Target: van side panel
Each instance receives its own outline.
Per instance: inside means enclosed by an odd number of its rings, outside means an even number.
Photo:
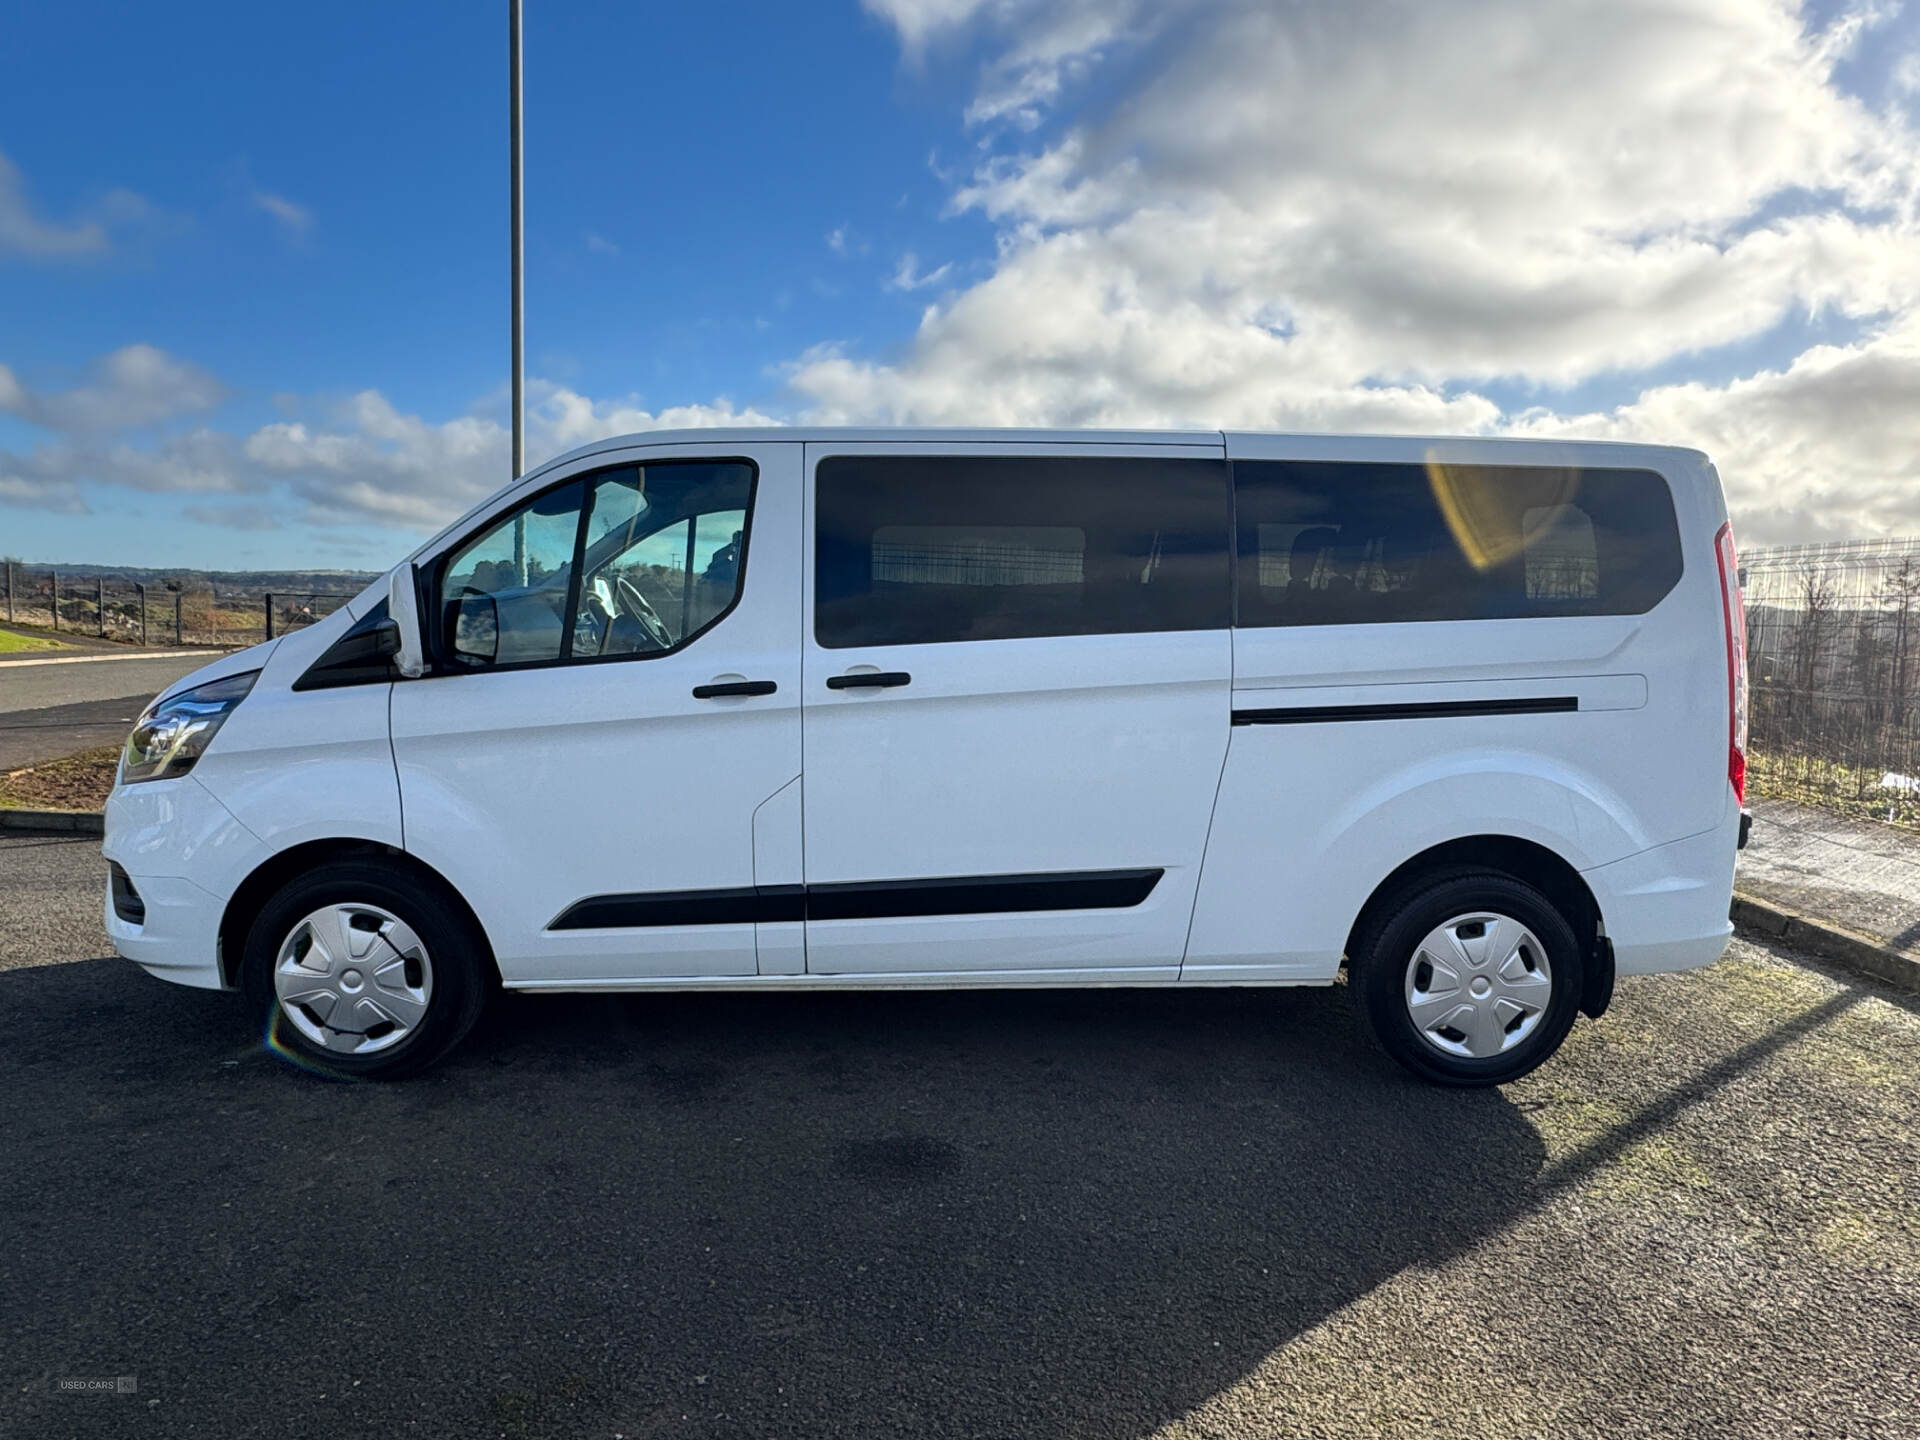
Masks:
[[[1632,932],[1635,970],[1696,964],[1724,923],[1737,813],[1726,774],[1726,670],[1713,535],[1724,515],[1716,477],[1673,453],[1587,448],[1501,447],[1485,464],[1640,465],[1660,471],[1671,486],[1685,569],[1667,595],[1643,614],[1237,628],[1234,633],[1233,732],[1195,909],[1183,980],[1331,980],[1359,912],[1380,882],[1406,860],[1439,843],[1479,835],[1511,836],[1539,843],[1597,879],[1607,931]],[[1317,442],[1338,457],[1362,449],[1371,460],[1417,460],[1404,442]],[[1728,853],[1709,867],[1679,842],[1697,835]],[[1649,896],[1693,895],[1692,909],[1665,917]],[[1667,884],[1658,872],[1663,856],[1686,861],[1687,878]],[[1248,447],[1275,458],[1288,441],[1264,436]],[[1684,945],[1662,959],[1663,925]],[[1647,855],[1648,874],[1621,862]]]

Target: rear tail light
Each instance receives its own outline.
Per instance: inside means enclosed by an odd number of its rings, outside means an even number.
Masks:
[[[1725,627],[1729,714],[1728,776],[1738,802],[1744,805],[1746,782],[1746,749],[1748,738],[1748,683],[1744,613],[1733,533],[1730,522],[1722,525],[1715,538]]]

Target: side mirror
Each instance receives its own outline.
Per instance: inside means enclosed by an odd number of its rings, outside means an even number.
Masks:
[[[491,594],[471,593],[460,597],[450,627],[449,646],[454,657],[464,663],[475,665],[494,663],[498,654],[499,632],[497,602]]]
[[[419,678],[424,672],[424,655],[419,617],[417,574],[412,562],[404,562],[392,572],[388,601],[388,614],[398,631],[398,644],[393,656],[395,666],[403,678]]]

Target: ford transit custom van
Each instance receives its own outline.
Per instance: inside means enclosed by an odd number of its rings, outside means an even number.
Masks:
[[[1344,973],[1363,1030],[1418,1076],[1455,1086],[1505,1083],[1549,1058],[1581,1014],[1599,1017],[1619,976],[1701,967],[1723,953],[1744,793],[1745,653],[1733,537],[1715,469],[1694,450],[1603,443],[1183,433],[750,429],[655,433],[598,442],[548,463],[480,505],[327,620],[203,667],[149,705],[129,739],[107,812],[107,928],[119,952],[167,981],[244,993],[267,1034],[308,1064],[347,1077],[397,1077],[438,1060],[470,1029],[490,992],[1334,984]]]

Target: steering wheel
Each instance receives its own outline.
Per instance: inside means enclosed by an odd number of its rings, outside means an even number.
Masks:
[[[616,593],[623,609],[640,623],[657,646],[662,650],[671,649],[676,641],[664,622],[636,586],[624,576],[616,576],[614,581]]]

